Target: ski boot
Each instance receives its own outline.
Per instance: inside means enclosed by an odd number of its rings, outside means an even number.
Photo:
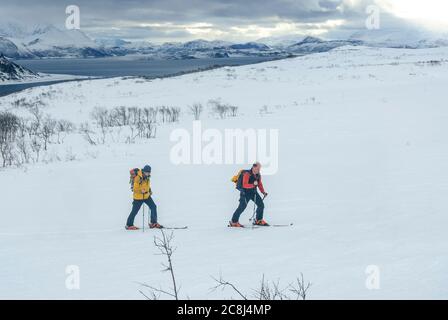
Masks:
[[[269,226],[269,224],[263,219],[259,220],[254,220],[253,225],[260,226]]]
[[[139,230],[139,228],[135,226],[125,226],[125,229],[128,230],[132,231],[135,230]]]
[[[160,229],[164,228],[163,226],[158,223],[149,223],[149,228],[152,229]]]
[[[238,222],[235,222],[229,221],[229,225],[227,226],[232,227],[239,228],[243,228],[245,227]]]

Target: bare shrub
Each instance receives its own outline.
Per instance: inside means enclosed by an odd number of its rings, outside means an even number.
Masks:
[[[164,231],[160,228],[161,237],[154,236],[154,244],[159,251],[161,255],[165,256],[167,261],[166,263],[161,263],[164,268],[162,271],[166,272],[170,272],[172,286],[169,290],[165,290],[161,288],[157,288],[146,284],[140,284],[143,286],[152,290],[151,295],[153,300],[158,298],[157,294],[164,294],[173,298],[178,301],[179,297],[179,287],[177,286],[175,274],[174,272],[172,256],[175,250],[172,244],[172,240],[174,239],[174,234],[172,231],[170,235],[166,235]],[[141,291],[140,291],[146,298],[151,299]]]
[[[285,286],[281,286],[280,280],[268,282],[263,275],[258,288],[253,289],[253,297],[258,300],[305,300],[309,289],[312,283],[305,281],[302,272],[301,276],[296,278],[296,282],[292,282]],[[224,290],[226,287],[230,287],[235,292],[244,300],[248,300],[247,295],[243,293],[237,286],[221,277],[217,278],[213,278],[217,284],[210,289],[213,291],[220,289]]]
[[[218,99],[213,99],[208,101],[208,104],[210,108],[210,110],[212,114],[217,116],[222,119],[223,119],[226,117],[229,110],[229,109],[228,105],[223,103]]]
[[[212,99],[208,101],[208,105],[210,109],[211,114],[216,116],[221,119],[223,119],[229,116],[232,117],[236,117],[238,114],[239,107],[227,103],[223,103],[220,99]]]
[[[14,151],[14,144],[16,140],[16,136],[18,131],[20,122],[18,117],[12,113],[6,112],[0,112],[0,154],[2,158],[2,166],[4,167],[12,165],[15,158]]]
[[[72,133],[75,129],[75,125],[71,122],[67,120],[58,120],[56,125],[57,143],[59,144],[64,143],[65,138],[68,134]]]
[[[157,118],[158,110],[159,109],[150,107],[151,108],[144,108],[143,110],[143,114],[144,120],[148,123],[155,123],[157,122]]]
[[[34,161],[35,162],[39,162],[40,158],[40,154],[43,146],[43,143],[41,139],[38,135],[33,135],[30,140],[30,147],[35,156]]]
[[[91,116],[94,121],[95,121],[97,126],[102,127],[106,127],[110,126],[110,118],[108,110],[104,108],[99,107],[95,107],[91,113]]]
[[[99,130],[100,137],[97,142],[93,139],[91,140],[97,143],[105,144],[107,136],[111,137],[114,142],[120,139],[122,128],[127,127],[130,133],[126,138],[126,143],[134,143],[136,138],[144,138],[148,139],[156,137],[157,118],[159,110],[163,110],[163,118],[165,122],[177,121],[178,117],[178,113],[176,109],[168,108],[161,109],[149,107],[149,108],[130,107],[126,108],[122,106],[114,108],[110,111],[104,108],[96,107],[91,114],[91,116]],[[93,130],[91,130],[89,136],[92,137]],[[83,130],[85,137],[87,131]]]
[[[44,118],[43,114],[38,106],[33,106],[29,108],[29,112],[30,112],[34,119],[35,125],[36,128],[40,128],[42,122],[43,116]]]
[[[26,98],[23,97],[23,98],[18,99],[12,102],[12,105],[16,108],[22,107],[22,106],[26,105],[27,101],[26,103]]]
[[[193,105],[189,106],[189,110],[192,115],[193,115],[195,120],[200,120],[200,117],[203,111],[203,105],[199,103],[194,103]]]
[[[267,105],[263,105],[259,110],[259,114],[261,115],[270,113],[269,111],[269,107]]]
[[[172,107],[162,106],[158,108],[158,112],[160,113],[162,123],[171,123],[178,122],[180,114],[180,108]]]
[[[291,292],[296,295],[297,300],[301,299],[305,300],[307,296],[307,293],[312,284],[311,283],[304,280],[303,273],[301,273],[300,277],[296,278],[296,282],[290,285],[289,290]]]
[[[108,128],[112,126],[111,115],[110,115],[108,110],[104,108],[102,108],[96,107],[91,113],[91,117],[93,118],[96,123],[97,126],[100,130],[101,136],[98,142],[102,144],[106,143],[106,137],[108,132]]]
[[[79,131],[83,136],[87,142],[91,145],[98,145],[92,137],[93,132],[94,133],[87,122],[85,122],[81,124],[79,128]]]
[[[234,284],[223,279],[222,275],[221,274],[219,278],[216,278],[212,277],[214,281],[218,284],[210,289],[213,291],[217,291],[215,290],[220,289],[224,290],[226,287],[230,287],[234,291],[244,300],[248,300],[247,296],[242,293]]]
[[[116,107],[114,110],[116,120],[118,125],[121,126],[125,126],[129,124],[129,114],[124,106],[119,106],[121,107]]]
[[[69,149],[66,149],[65,157],[65,161],[73,161],[77,160],[77,156],[76,155],[73,151],[71,147],[67,148]]]
[[[171,113],[170,122],[177,122],[179,121],[180,113],[181,112],[180,108],[172,107],[171,109]]]
[[[21,118],[19,121],[19,125],[18,129],[16,145],[18,153],[18,163],[21,164],[29,163],[31,159],[31,151],[27,140],[28,134],[28,124],[27,120]]]
[[[161,122],[163,123],[167,122],[168,116],[168,109],[169,108],[161,106],[163,107],[159,107],[158,110],[159,113],[161,118]]]
[[[161,229],[161,237],[154,236],[154,245],[159,250],[159,254],[166,258],[166,262],[161,264],[164,268],[162,271],[170,273],[172,287],[167,290],[161,287],[156,287],[143,283],[138,283],[151,291],[147,294],[141,290],[138,291],[146,298],[152,300],[157,300],[163,295],[179,300],[179,289],[175,275],[173,265],[173,261],[172,256],[176,249],[173,245],[174,233],[172,232],[168,235]],[[258,287],[253,290],[252,298],[259,300],[305,300],[311,283],[305,281],[302,273],[297,277],[295,282],[290,283],[285,286],[280,286],[280,280],[270,282],[265,279],[264,274]],[[218,278],[211,277],[217,284],[209,290],[214,291],[220,289],[224,290],[229,287],[243,300],[249,300],[249,296],[241,290],[233,283],[226,280],[221,276]]]
[[[43,142],[44,150],[46,151],[48,147],[48,145],[51,141],[52,136],[55,135],[56,131],[55,128],[56,130],[57,121],[48,116],[42,121],[42,125],[41,132],[40,132]]]
[[[140,114],[139,121],[135,124],[138,132],[138,137],[148,139],[157,137],[156,136],[156,132],[157,116],[158,110],[153,108],[145,108],[143,109],[138,109],[141,111]]]
[[[236,117],[238,114],[238,109],[240,109],[236,106],[232,105],[228,105],[228,109],[231,117]]]

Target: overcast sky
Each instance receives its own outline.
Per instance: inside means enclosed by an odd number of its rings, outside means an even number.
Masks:
[[[248,41],[266,37],[276,37],[296,35],[312,35],[330,38],[344,37],[358,30],[365,29],[366,10],[369,5],[374,4],[380,9],[381,28],[399,28],[405,25],[414,25],[420,28],[429,28],[439,31],[447,31],[448,1],[444,0],[264,0],[96,0],[74,0],[70,1],[60,0],[0,0],[0,21],[14,21],[25,22],[29,25],[40,24],[54,24],[59,27],[64,27],[66,17],[65,8],[69,5],[78,5],[81,13],[81,30],[93,37],[116,37],[128,40],[146,40],[155,42],[176,41],[184,41],[201,38],[210,40],[217,39],[233,41]]]

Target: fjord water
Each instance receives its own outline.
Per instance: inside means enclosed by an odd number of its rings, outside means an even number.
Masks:
[[[115,77],[124,76],[139,76],[158,77],[170,75],[182,72],[189,72],[198,69],[208,68],[216,66],[227,66],[248,64],[271,60],[273,58],[261,57],[243,57],[221,58],[188,59],[184,60],[162,60],[134,59],[123,57],[115,57],[111,58],[73,59],[48,59],[20,60],[15,62],[34,71],[46,73],[59,74],[66,74],[84,76]]]
[[[185,72],[192,72],[203,69],[225,66],[233,66],[249,64],[272,60],[272,57],[242,57],[220,58],[189,59],[185,60],[154,60],[120,57],[114,57],[110,58],[74,59],[43,59],[21,60],[14,61],[17,63],[36,72],[55,74],[96,77],[142,76],[151,78],[164,77]],[[53,84],[62,81],[51,81],[0,85],[0,96],[6,95],[32,87]]]
[[[221,58],[187,59],[189,60],[151,60],[139,58],[119,57],[114,57],[110,58],[74,59],[44,59],[18,60],[14,62],[34,71],[44,73],[94,77],[113,77],[138,76],[152,78],[165,77],[185,72],[192,72],[210,68],[229,66],[236,66],[255,63],[271,60],[273,59],[269,57],[243,57]],[[70,80],[52,80],[43,82],[17,83],[0,85],[0,97],[19,91],[34,87],[48,85]]]

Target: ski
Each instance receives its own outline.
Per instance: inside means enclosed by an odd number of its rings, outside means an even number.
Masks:
[[[177,230],[188,229],[188,226],[172,227],[165,227],[165,226],[161,229],[173,230]]]
[[[181,230],[188,229],[188,226],[176,226],[168,227],[164,226],[161,228],[152,228],[146,227],[145,230],[163,230],[161,229],[170,230]],[[139,228],[138,230],[143,230],[143,228]]]
[[[293,226],[293,223],[289,223],[291,224],[271,224],[266,226],[256,225],[252,225],[248,228],[257,228],[274,227],[288,227]]]
[[[276,224],[261,226],[263,225],[252,225],[254,224],[248,225],[242,225],[244,226],[240,228],[254,228],[252,229],[259,228],[276,227],[288,227],[293,226],[293,223],[289,223],[291,224]],[[233,228],[229,225],[226,225],[231,228]],[[238,229],[237,227],[236,229]]]

